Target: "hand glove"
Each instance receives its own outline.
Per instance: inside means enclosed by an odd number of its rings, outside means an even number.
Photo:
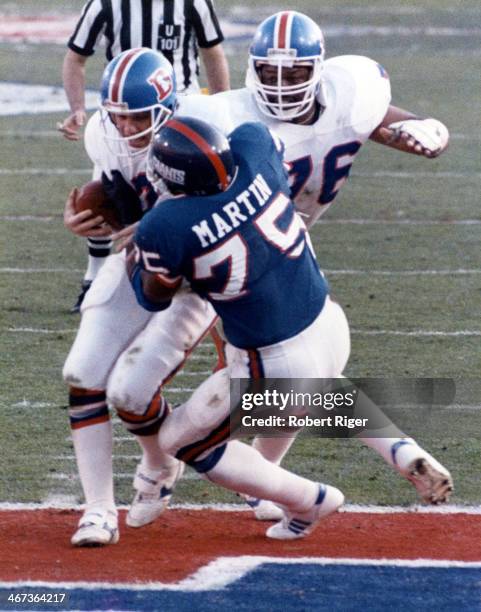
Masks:
[[[414,119],[404,120],[393,123],[387,127],[393,131],[392,141],[400,138],[404,134],[408,135],[407,143],[411,138],[414,141],[413,148],[427,157],[436,157],[442,153],[447,147],[449,140],[449,133],[447,127],[439,121],[433,118],[423,119],[425,120]]]

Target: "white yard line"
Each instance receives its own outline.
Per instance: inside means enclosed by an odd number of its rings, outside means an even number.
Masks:
[[[7,168],[0,168],[0,175],[5,176],[13,176],[44,175],[48,176],[53,175],[55,176],[60,175],[81,175],[92,174],[92,169],[80,169],[58,168],[21,168],[17,169]]]
[[[361,269],[327,269],[323,268],[323,272],[328,275],[370,276],[385,276],[389,277],[402,276],[426,276],[477,275],[481,274],[481,268],[467,269],[462,268],[452,269],[430,269],[408,270],[375,270],[369,269],[365,270]],[[6,268],[0,268],[0,273],[9,274],[51,274],[55,273],[62,274],[68,274],[79,273],[83,270],[72,268],[73,269],[57,268]]]
[[[414,226],[476,226],[481,224],[481,219],[438,220],[434,219],[433,220],[427,219],[422,220],[418,219],[382,219],[350,218],[344,219],[326,218],[322,217],[318,224],[323,225],[372,225],[391,226],[389,225]]]
[[[458,337],[481,336],[481,330],[464,330],[452,331],[430,330],[414,330],[410,331],[398,330],[373,330],[351,329],[352,334],[371,336],[380,335],[387,335],[408,336],[419,337],[428,336],[451,337]],[[3,330],[4,332],[15,333],[50,334],[67,333],[75,333],[77,329],[63,329],[55,330],[36,328],[8,328]],[[210,355],[193,355],[188,358],[191,360],[201,360],[205,359]],[[174,392],[193,391],[193,389],[168,388],[169,391]]]
[[[441,220],[435,219],[431,220],[427,219],[394,219],[338,218],[340,219],[322,217],[318,224],[323,225],[377,225],[388,226],[392,225],[413,226],[474,226],[481,225],[481,219],[457,219]],[[61,222],[62,216],[7,215],[0,215],[0,221],[41,222]],[[37,269],[6,268],[0,268],[0,272],[33,271]],[[84,270],[69,270],[81,273]],[[58,269],[58,271],[69,271],[66,269]],[[50,271],[38,269],[39,272]]]
[[[5,215],[0,217],[0,221],[13,221],[17,222],[19,221],[23,221],[31,223],[32,222],[49,222],[56,221],[60,222],[62,219],[62,215],[54,216],[46,216],[24,215]]]
[[[61,481],[72,481],[79,482],[79,477],[77,473],[66,473],[58,472],[60,473],[49,474],[44,477],[48,480]],[[123,480],[132,481],[134,476],[133,471],[128,473],[115,473],[114,478],[118,480]],[[190,471],[185,473],[182,477],[182,479],[191,480],[200,480],[201,476],[197,472],[193,471]]]
[[[323,272],[330,276],[342,275],[357,276],[385,276],[389,277],[402,276],[438,276],[477,275],[481,274],[481,269],[477,269],[429,270],[352,270],[354,269],[335,270],[323,269]]]
[[[351,175],[353,177],[366,178],[370,179],[377,178],[404,178],[411,179],[422,178],[443,179],[450,178],[466,179],[481,178],[481,172],[442,172],[396,171],[387,171],[365,172],[354,171]],[[70,174],[77,175],[92,174],[92,168],[79,168],[75,169],[65,168],[0,168],[0,175],[7,176],[46,175],[68,175]]]
[[[75,273],[79,273],[84,271],[83,269],[69,268],[22,268],[7,267],[3,268],[0,268],[0,273],[13,274],[39,274],[62,273],[66,273],[70,274]]]
[[[49,334],[70,333],[76,333],[77,328],[67,329],[54,329],[32,328],[17,328],[10,328],[3,330],[11,333],[22,333],[45,334]]]
[[[391,330],[366,330],[350,329],[352,334],[368,336],[396,336],[419,337],[481,337],[481,330],[464,330],[448,332],[444,331],[428,330],[415,330],[411,331]]]
[[[27,138],[60,138],[59,132],[55,130],[37,130],[33,129],[29,130],[0,130],[0,137]],[[475,141],[481,139],[481,134],[450,133],[450,140]]]

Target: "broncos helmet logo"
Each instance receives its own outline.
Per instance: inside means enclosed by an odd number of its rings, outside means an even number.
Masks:
[[[156,89],[158,96],[158,101],[161,102],[165,99],[173,92],[174,86],[172,78],[170,73],[164,69],[165,68],[160,67],[151,74],[147,81]]]

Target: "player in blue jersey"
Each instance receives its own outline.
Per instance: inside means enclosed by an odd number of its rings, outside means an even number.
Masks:
[[[270,378],[334,378],[341,375],[349,354],[349,328],[341,307],[330,299],[327,282],[321,274],[310,246],[304,223],[294,210],[283,162],[281,143],[261,123],[246,123],[234,130],[228,142],[220,132],[199,120],[180,117],[167,122],[155,138],[148,165],[152,182],[162,182],[174,196],[162,202],[142,219],[135,235],[135,249],[130,257],[129,272],[138,301],[146,309],[156,311],[166,309],[185,278],[194,291],[211,303],[222,321],[227,342],[228,367],[214,374],[197,389],[189,401],[166,416],[158,435],[162,450],[192,466],[213,482],[244,494],[273,501],[284,509],[283,519],[268,529],[267,536],[279,539],[292,539],[308,535],[322,517],[334,511],[343,501],[342,493],[333,487],[317,484],[298,477],[267,461],[251,446],[229,439],[229,378],[265,377]]]

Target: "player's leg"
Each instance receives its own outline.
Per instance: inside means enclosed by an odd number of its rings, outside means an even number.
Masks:
[[[154,521],[168,505],[175,484],[182,474],[183,464],[161,450],[158,443],[157,431],[170,409],[161,394],[163,385],[182,367],[189,354],[208,332],[216,320],[216,315],[211,305],[189,290],[181,290],[174,298],[170,307],[164,311],[155,314],[144,329],[118,359],[109,379],[107,395],[109,406],[116,409],[126,428],[135,435],[142,449],[142,459],[137,468],[134,484],[136,493],[127,517],[127,524],[136,528]]]
[[[377,452],[391,466],[414,485],[420,497],[425,503],[438,504],[447,502],[453,490],[453,480],[449,471],[429,453],[420,446],[416,441],[400,430],[391,422],[371,432],[364,432],[356,437]],[[377,409],[375,406],[368,410],[371,421]]]
[[[328,298],[326,304],[317,320],[294,339],[281,343],[273,350],[261,350],[256,353],[262,367],[262,378],[338,378],[346,366],[350,351],[349,325],[340,305]],[[279,465],[295,440],[295,434],[289,437],[256,437],[252,445],[267,459]],[[264,500],[247,498],[247,502],[252,508],[258,520],[276,520],[279,516],[278,509]],[[241,378],[249,376],[252,369],[252,361],[257,357],[248,352],[238,352],[232,376]]]
[[[72,539],[73,545],[100,545],[118,541],[117,519],[114,499],[112,465],[112,427],[107,407],[105,391],[109,374],[119,354],[145,325],[151,315],[138,306],[125,273],[123,256],[113,256],[98,276],[85,301],[79,330],[64,366],[63,375],[70,388],[69,403],[69,412],[73,441],[81,483],[86,501],[86,510]]]
[[[195,391],[190,399],[167,416],[159,432],[159,443],[165,451],[188,464],[210,481],[231,490],[248,496],[271,500],[286,511],[281,522],[268,531],[267,536],[279,539],[294,539],[308,535],[322,518],[335,511],[343,502],[343,494],[334,487],[319,484],[296,475],[268,461],[252,447],[238,441],[230,441],[229,368],[214,373]]]
[[[90,289],[92,283],[111,252],[112,244],[112,240],[109,238],[93,238],[87,238],[88,254],[88,264],[81,285],[80,291],[76,301],[71,310],[72,313],[76,313],[80,312],[80,309],[88,290]]]
[[[274,378],[276,371],[282,372],[278,377],[301,378],[339,378],[347,362],[350,350],[348,325],[343,312],[339,305],[329,299],[317,321],[295,339],[298,351],[290,347],[290,353],[294,358],[285,361],[284,367],[276,355],[269,355],[268,351],[262,351],[262,365],[265,378]],[[447,501],[453,488],[452,478],[448,470],[397,427],[371,402],[365,416],[369,416],[370,422],[376,421],[379,425],[374,433],[365,432],[357,437],[364,443],[380,454],[385,460],[414,485],[423,501],[436,504]],[[260,438],[254,442],[257,448],[272,460],[280,460],[294,438]],[[358,399],[355,416],[363,417],[358,411],[363,408]],[[260,508],[263,512],[263,516],[269,517],[269,507],[264,511],[261,503]]]

